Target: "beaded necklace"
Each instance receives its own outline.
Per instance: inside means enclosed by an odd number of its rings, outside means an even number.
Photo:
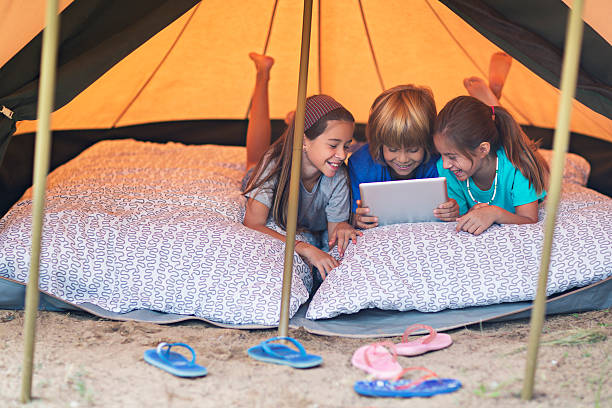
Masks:
[[[498,178],[498,159],[496,156],[496,167],[495,171],[494,188],[493,194],[491,198],[486,204],[491,204],[493,201],[496,195],[497,186]],[[467,187],[468,193],[471,199],[477,204],[482,203],[477,200],[476,200],[472,194],[470,187],[470,176],[467,180]]]

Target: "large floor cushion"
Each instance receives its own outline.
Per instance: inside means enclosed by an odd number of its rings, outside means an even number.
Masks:
[[[239,188],[244,169],[245,151],[243,147],[211,146],[187,146],[177,143],[159,144],[123,140],[100,142],[49,175],[40,269],[40,288],[71,303],[91,303],[114,312],[127,312],[138,308],[196,316],[223,323],[277,325],[279,320],[284,254],[284,242],[243,226],[244,204]],[[29,190],[0,222],[0,276],[27,283],[29,269],[32,201]],[[310,268],[295,254],[290,309],[291,317],[308,298],[312,283]]]
[[[529,225],[494,225],[480,236],[455,231],[455,223],[426,223],[400,224],[375,228],[364,232],[357,245],[349,245],[341,264],[329,274],[312,299],[306,317],[312,319],[329,318],[342,314],[354,313],[362,309],[375,308],[390,310],[431,312],[500,303],[530,300],[535,297],[543,237],[544,207],[540,206],[540,222]],[[557,220],[547,290],[549,295],[598,282],[612,274],[612,199],[574,183],[565,182]]]

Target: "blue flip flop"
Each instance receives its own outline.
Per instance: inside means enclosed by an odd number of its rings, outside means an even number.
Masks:
[[[437,378],[438,376],[430,370],[420,367],[412,367],[403,370],[396,380],[392,381],[387,380],[359,381],[355,383],[354,389],[358,394],[371,397],[400,397],[404,398],[415,397],[429,397],[440,394],[453,392],[461,388],[461,384],[458,380],[446,378]],[[406,372],[412,370],[422,370],[430,373],[415,381],[406,380],[401,378]],[[428,379],[433,377],[437,377],[434,379]]]
[[[179,377],[200,377],[207,375],[207,369],[204,367],[195,363],[196,357],[195,352],[189,345],[182,343],[167,343],[163,342],[158,345],[156,349],[150,349],[145,351],[144,356],[144,360],[148,363]],[[186,348],[191,352],[192,358],[190,361],[182,355],[178,353],[169,351],[173,346],[178,346]]]
[[[323,359],[319,356],[306,353],[304,347],[296,340],[290,337],[274,337],[260,343],[259,345],[252,347],[247,350],[248,355],[255,359],[266,362],[291,366],[295,368],[309,368],[320,365]],[[272,341],[287,340],[297,347],[297,351],[285,345],[279,344],[273,344]]]

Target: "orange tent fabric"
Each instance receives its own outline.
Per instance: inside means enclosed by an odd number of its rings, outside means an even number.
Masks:
[[[208,0],[199,4],[128,56],[67,105],[53,114],[53,129],[106,128],[161,121],[200,119],[240,119],[246,116],[254,79],[254,69],[247,55],[251,51],[261,52],[268,38],[268,53],[276,59],[270,84],[271,116],[282,119],[288,110],[294,109],[297,88],[302,1],[278,1],[269,38],[267,37],[275,1]],[[463,78],[474,75],[486,77],[490,55],[499,49],[443,5],[432,0],[363,2],[363,16],[358,2],[344,0],[315,2],[309,76],[309,93],[329,93],[346,105],[360,122],[365,122],[371,102],[382,89],[403,83],[426,84],[432,88],[439,109],[450,99],[466,92],[462,84]],[[514,60],[501,101],[522,124],[551,128],[555,126],[559,91]],[[612,121],[575,101],[571,126],[573,131],[612,141]],[[591,19],[593,28],[610,42],[610,30],[602,18],[612,10],[609,2],[597,0],[587,3],[584,19]],[[8,19],[0,18],[0,34],[11,39],[11,31],[20,31],[20,25],[3,25]],[[27,2],[11,0],[6,7],[13,16],[21,8],[43,0]],[[0,64],[19,48],[0,46]],[[35,122],[18,122],[18,133],[35,131]],[[24,13],[18,15],[42,20],[42,16]],[[364,20],[367,25],[372,45],[370,50]],[[377,74],[375,60],[380,70],[382,84]],[[36,34],[36,29],[28,28],[28,35]]]

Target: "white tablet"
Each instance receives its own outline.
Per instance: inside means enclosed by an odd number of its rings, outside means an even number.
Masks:
[[[379,226],[401,223],[440,221],[433,214],[434,209],[448,200],[447,196],[446,179],[443,177],[433,178],[402,180],[382,182],[363,183],[359,185],[361,196],[362,206],[370,208],[370,215],[378,217]]]

